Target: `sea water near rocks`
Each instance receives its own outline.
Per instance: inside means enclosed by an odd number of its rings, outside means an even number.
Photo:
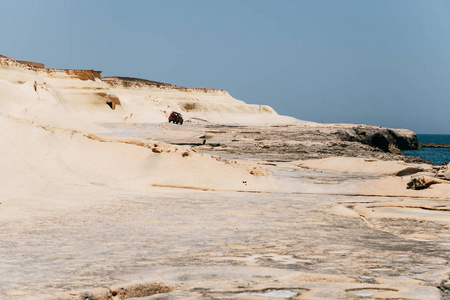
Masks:
[[[404,154],[410,156],[415,156],[432,162],[439,165],[445,162],[450,162],[450,148],[438,148],[426,147],[422,147],[417,150],[407,150],[403,151]],[[417,134],[418,139],[419,143],[428,143],[445,144],[450,145],[450,135],[425,134]]]

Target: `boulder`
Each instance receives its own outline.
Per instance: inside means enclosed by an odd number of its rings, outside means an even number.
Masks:
[[[429,188],[431,185],[436,184],[441,182],[439,181],[434,178],[426,176],[419,176],[421,177],[416,177],[411,179],[411,180],[407,185],[407,189],[409,189],[420,190]]]
[[[441,166],[440,166],[436,173],[437,173],[436,176],[441,179],[448,180],[450,180],[450,168],[449,170],[448,165],[443,165]]]
[[[444,179],[449,180],[450,180],[450,170],[446,170],[448,171],[443,172],[443,174],[442,174]]]

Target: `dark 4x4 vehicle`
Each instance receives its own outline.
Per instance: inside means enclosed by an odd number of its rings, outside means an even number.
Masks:
[[[176,124],[178,124],[182,125],[183,123],[183,119],[181,114],[177,112],[175,112],[173,111],[170,115],[168,119],[170,124],[170,122],[172,122]]]

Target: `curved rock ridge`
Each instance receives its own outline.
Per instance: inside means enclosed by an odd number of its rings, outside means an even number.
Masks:
[[[119,86],[120,87],[131,88],[129,87],[139,88],[148,86],[165,87],[174,87],[174,85],[166,83],[149,80],[138,78],[130,77],[110,76],[108,77],[103,77],[102,80],[110,85],[110,86],[115,87]]]

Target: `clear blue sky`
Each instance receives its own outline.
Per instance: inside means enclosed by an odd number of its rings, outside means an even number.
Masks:
[[[171,83],[176,85],[225,89],[233,96],[248,103],[270,105],[280,113],[301,119],[322,122],[358,123],[388,127],[411,129],[418,133],[450,133],[450,1],[442,0],[415,1],[411,0],[347,0],[274,1],[258,0],[125,1],[65,0],[5,0],[1,2],[0,18],[1,34],[0,53],[16,59],[37,61],[56,68],[81,68],[102,70],[104,76],[116,75],[137,77]]]

